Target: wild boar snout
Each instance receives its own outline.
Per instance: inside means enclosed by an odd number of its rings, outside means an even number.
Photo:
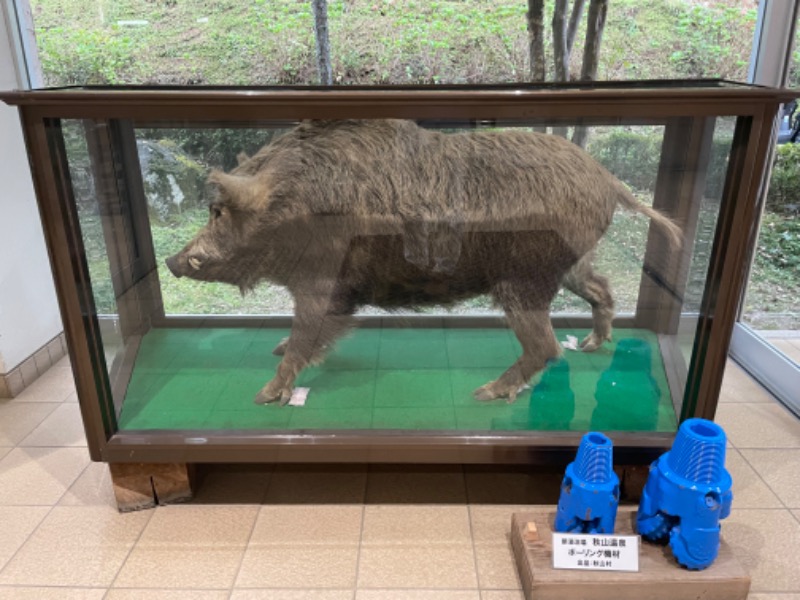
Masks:
[[[180,259],[179,261],[180,254],[176,254],[166,259],[165,262],[168,268],[173,275],[177,278],[179,278],[183,276],[182,270],[180,264]]]
[[[209,257],[205,252],[196,245],[192,245],[181,252],[166,259],[166,265],[175,277],[187,276],[196,278],[205,265]]]

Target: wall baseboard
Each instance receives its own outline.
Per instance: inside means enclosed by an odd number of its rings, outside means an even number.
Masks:
[[[64,333],[62,332],[40,348],[16,367],[7,373],[0,373],[0,398],[15,398],[62,358],[67,355],[67,348]]]

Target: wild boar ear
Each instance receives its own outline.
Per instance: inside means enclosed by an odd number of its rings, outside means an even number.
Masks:
[[[244,163],[248,161],[250,158],[245,152],[241,152],[236,156],[237,162],[237,164],[240,166]]]
[[[258,204],[265,196],[265,192],[262,182],[255,177],[234,175],[229,174],[215,169],[210,174],[208,178],[209,183],[217,185],[224,194],[224,198],[230,202],[234,207],[244,210],[256,209]]]

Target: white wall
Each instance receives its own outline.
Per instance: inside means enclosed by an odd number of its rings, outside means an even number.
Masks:
[[[7,373],[62,331],[62,327],[36,203],[20,123],[16,109],[0,103],[0,373]],[[9,90],[21,87],[15,68],[7,20],[0,18],[0,90]]]

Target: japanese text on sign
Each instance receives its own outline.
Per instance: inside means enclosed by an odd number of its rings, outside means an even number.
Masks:
[[[557,569],[573,569],[627,571],[639,571],[639,536],[602,535],[584,534],[566,534],[553,532],[553,567]]]

